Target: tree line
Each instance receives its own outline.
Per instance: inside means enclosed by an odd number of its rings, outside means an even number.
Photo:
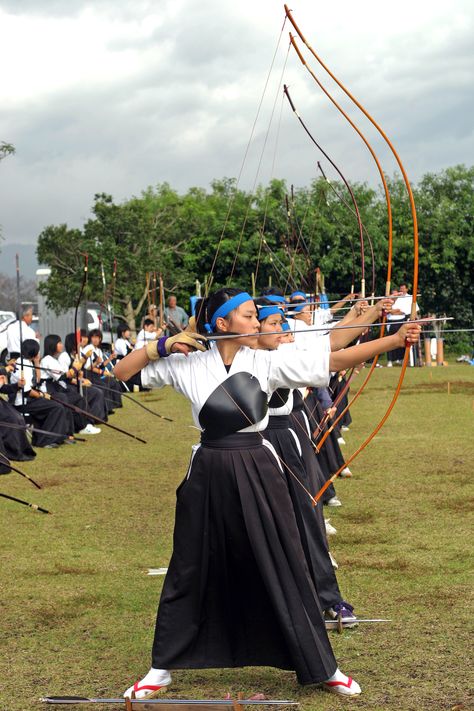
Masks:
[[[51,268],[51,277],[40,287],[50,306],[59,312],[75,305],[82,283],[84,254],[89,254],[88,299],[100,302],[112,298],[114,311],[134,328],[149,299],[150,273],[162,274],[166,294],[174,293],[187,305],[189,295],[195,293],[196,280],[203,284],[212,272],[212,288],[230,283],[249,289],[253,273],[257,291],[272,281],[288,291],[297,287],[313,291],[316,266],[323,272],[328,294],[347,294],[355,274],[356,289],[360,280],[361,260],[357,222],[346,203],[350,201],[343,185],[318,178],[308,186],[294,189],[282,180],[275,180],[251,193],[237,187],[233,179],[214,180],[208,190],[194,186],[182,195],[166,183],[146,189],[141,195],[117,204],[109,194],[95,194],[91,218],[78,230],[64,224],[47,226],[38,237],[37,254],[39,262]],[[437,173],[426,174],[414,188],[418,217],[420,245],[420,301],[423,311],[455,316],[457,327],[472,325],[474,312],[473,280],[474,276],[474,168],[458,165]],[[363,223],[374,247],[375,293],[384,294],[387,266],[387,212],[383,192],[360,182],[352,185]],[[392,284],[410,283],[413,270],[413,244],[410,210],[403,180],[396,175],[388,181],[392,202],[394,238]],[[371,290],[372,268],[367,236],[365,254],[367,291]],[[113,261],[117,262],[117,277],[112,286]],[[106,276],[105,290],[101,270]]]

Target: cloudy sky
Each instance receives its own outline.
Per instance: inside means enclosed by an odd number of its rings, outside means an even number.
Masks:
[[[192,185],[207,187],[212,179],[238,174],[285,16],[281,0],[254,0],[249,3],[217,0],[0,0],[0,140],[14,143],[17,153],[0,164],[0,219],[6,244],[33,244],[44,226],[63,222],[79,227],[89,215],[94,193],[104,191],[120,201],[164,180],[182,192]],[[474,163],[473,77],[474,67],[474,4],[471,0],[382,2],[375,0],[324,2],[296,0],[290,4],[296,20],[317,52],[381,123],[399,150],[411,179],[461,162]],[[318,156],[278,91],[282,69],[298,111],[324,147],[350,179],[378,183],[376,168],[358,138],[328,102],[288,47],[288,24],[284,30],[240,185],[249,189],[255,180],[267,182],[272,173],[298,186],[307,184],[315,175]],[[367,128],[387,172],[392,175],[396,166],[372,130]],[[328,88],[335,88],[320,70],[316,71]]]

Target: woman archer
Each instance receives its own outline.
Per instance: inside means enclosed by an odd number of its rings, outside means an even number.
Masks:
[[[306,563],[288,485],[279,462],[261,434],[268,424],[268,401],[275,389],[327,385],[330,372],[346,368],[406,342],[416,342],[420,326],[408,323],[395,335],[333,353],[326,347],[292,352],[257,350],[257,339],[250,335],[220,340],[207,351],[197,339],[200,335],[183,333],[168,338],[164,337],[125,357],[115,368],[116,377],[125,381],[141,370],[143,385],[159,387],[170,385],[190,399],[194,420],[201,430],[201,443],[193,448],[189,469],[177,492],[173,551],[159,604],[150,671],[124,693],[139,698],[153,698],[171,683],[170,670],[254,666],[267,666],[295,670],[299,684],[322,684],[325,689],[348,697],[360,694],[360,685],[339,671],[326,631],[319,600]],[[221,289],[197,306],[197,330],[202,334],[256,334],[260,329],[252,296],[237,289]]]

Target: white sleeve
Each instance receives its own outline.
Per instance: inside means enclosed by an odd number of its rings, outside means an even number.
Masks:
[[[59,380],[62,374],[63,374],[60,370],[60,365],[57,359],[49,355],[43,358],[40,362],[41,374],[41,379],[50,379],[55,381]]]
[[[150,362],[141,372],[141,382],[144,387],[150,387],[159,388],[170,385],[180,390],[177,380],[177,367],[186,356],[181,356],[176,354],[165,358],[161,358],[156,361]]]
[[[125,340],[121,338],[119,338],[115,340],[115,341],[114,347],[115,353],[119,356],[123,357],[127,355],[127,350]]]
[[[329,338],[318,338],[312,346],[311,350],[283,349],[267,352],[269,359],[269,370],[268,385],[271,392],[280,387],[300,388],[305,386],[326,387],[329,383],[330,376],[329,365],[330,348],[328,348]]]

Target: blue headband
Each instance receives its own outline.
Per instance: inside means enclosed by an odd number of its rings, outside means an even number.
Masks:
[[[291,327],[289,323],[285,320],[282,324],[282,328],[283,332],[289,332],[291,331]]]
[[[300,291],[296,291],[291,294],[290,299],[292,299],[295,297],[304,297],[306,300],[306,295],[304,292]]]
[[[246,301],[253,301],[252,297],[246,292],[241,292],[231,298],[217,309],[212,316],[209,323],[205,323],[205,329],[208,333],[212,333],[216,326],[216,322],[218,318],[227,316],[232,311]]]
[[[283,319],[284,315],[283,312],[276,306],[257,306],[257,317],[260,322],[272,315],[281,315]]]
[[[276,295],[265,295],[265,298],[270,301],[276,303],[286,303],[286,299],[282,296]]]
[[[298,304],[290,304],[289,307],[290,313],[291,311],[296,312],[301,312],[306,305],[307,307],[307,303],[303,302],[302,302]]]

